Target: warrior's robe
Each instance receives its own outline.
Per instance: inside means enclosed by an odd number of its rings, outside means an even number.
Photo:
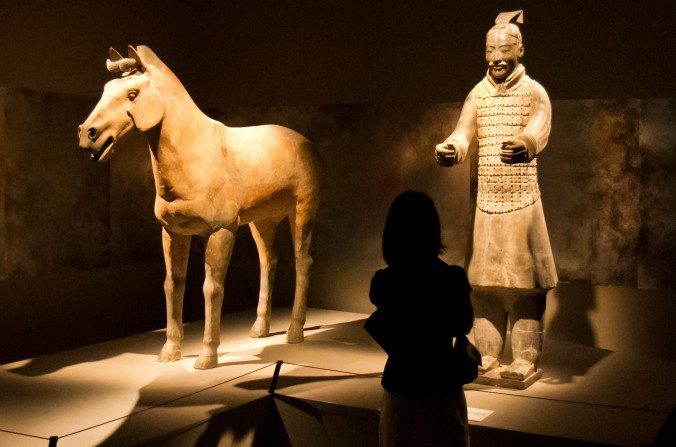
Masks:
[[[547,93],[541,85],[526,75],[524,66],[520,64],[502,84],[496,84],[489,75],[476,85],[465,101],[456,129],[447,140],[455,147],[458,164],[466,159],[470,149],[478,145],[478,184],[473,236],[472,256],[468,268],[468,276],[471,284],[479,286],[493,286],[515,288],[554,288],[558,280],[545,221],[537,178],[537,155],[546,147],[551,125],[551,106]],[[506,141],[520,141],[525,145],[532,159],[526,163],[506,164],[500,160],[501,145]]]

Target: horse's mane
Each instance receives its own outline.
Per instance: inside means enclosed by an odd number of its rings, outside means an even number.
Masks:
[[[140,45],[136,47],[136,51],[143,61],[144,65],[149,65],[159,70],[167,79],[192,100],[189,94],[181,82],[176,76],[160,59],[150,48],[144,45]]]

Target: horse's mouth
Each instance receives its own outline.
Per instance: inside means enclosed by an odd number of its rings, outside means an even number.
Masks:
[[[103,162],[109,158],[114,151],[113,145],[114,146],[116,140],[113,136],[109,136],[105,141],[103,146],[101,150],[90,155],[90,160],[98,162]]]

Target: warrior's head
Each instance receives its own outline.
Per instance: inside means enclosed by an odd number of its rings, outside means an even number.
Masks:
[[[519,64],[520,59],[524,56],[524,50],[521,33],[517,24],[523,23],[523,11],[517,11],[500,13],[496,19],[495,24],[488,32],[486,38],[486,51],[485,55],[489,70],[489,75],[497,82],[503,82],[514,70]]]

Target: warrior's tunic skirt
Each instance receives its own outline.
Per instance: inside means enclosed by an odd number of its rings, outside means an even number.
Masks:
[[[468,269],[468,276],[471,284],[483,286],[495,286],[519,288],[548,288],[555,287],[558,279],[551,249],[542,206],[542,202],[539,200],[528,207],[503,214],[490,214],[476,208],[473,235],[473,250]]]
[[[468,268],[468,277],[472,285],[518,288],[554,288],[558,280],[546,226],[537,177],[537,158],[524,163],[504,164],[499,157],[503,141],[522,141],[534,156],[547,144],[551,121],[551,107],[545,91],[537,82],[528,77],[521,65],[502,85],[495,85],[489,77],[484,78],[470,93],[464,105],[458,125],[449,139],[457,149],[459,163],[465,159],[470,145],[478,145],[478,187],[472,245],[472,254]]]

